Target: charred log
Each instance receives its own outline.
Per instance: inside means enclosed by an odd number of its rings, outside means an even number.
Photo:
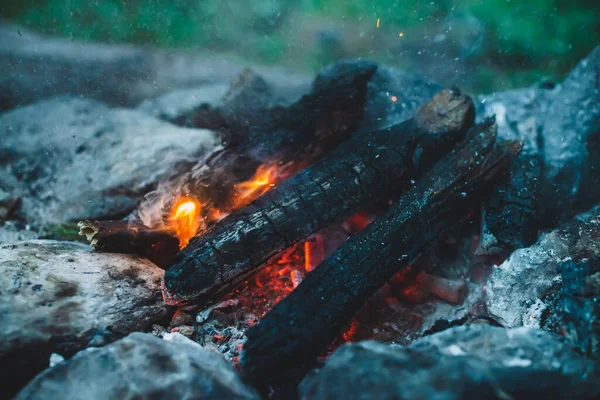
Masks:
[[[476,206],[487,183],[496,173],[507,165],[521,148],[517,141],[494,146],[496,130],[494,125],[486,124],[477,126],[478,133],[459,149],[441,161],[385,214],[370,225],[358,236],[349,239],[344,246],[318,266],[290,295],[283,300],[255,327],[248,331],[242,359],[243,370],[258,384],[271,383],[279,384],[283,381],[300,379],[353,316],[372,295],[399,271],[409,265],[444,233],[464,221],[470,209]]]
[[[152,229],[140,224],[131,224],[126,221],[96,221],[86,220],[78,223],[80,229],[79,234],[87,239],[95,250],[118,253],[135,253],[146,257],[152,261],[160,267],[164,267],[170,263],[173,257],[179,249],[179,242],[174,232],[167,230],[162,230]]]
[[[312,233],[352,214],[360,207],[398,196],[411,180],[425,171],[457,142],[474,121],[472,100],[456,91],[443,90],[419,110],[413,118],[386,130],[357,135],[338,147],[319,162],[272,189],[249,205],[227,216],[207,232],[193,239],[177,257],[177,263],[166,272],[164,279],[164,296],[169,303],[186,302],[200,296],[226,290],[265,263],[272,256]]]

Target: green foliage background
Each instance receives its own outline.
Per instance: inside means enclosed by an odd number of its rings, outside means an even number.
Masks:
[[[409,69],[415,65],[398,48],[399,32],[403,32],[403,48],[416,49],[424,39],[440,32],[448,18],[455,18],[453,37],[460,41],[473,38],[468,25],[475,21],[483,27],[482,40],[468,55],[476,91],[487,91],[532,83],[543,78],[559,79],[579,60],[600,42],[600,1],[596,0],[357,0],[142,0],[22,0],[9,2],[0,7],[2,17],[48,33],[87,40],[144,44],[173,48],[197,48],[217,52],[234,53],[250,61],[268,64],[278,64],[303,70],[315,70],[338,58],[363,56]],[[325,28],[338,32],[331,45],[326,36],[316,39]],[[380,27],[376,27],[376,19],[381,20]]]

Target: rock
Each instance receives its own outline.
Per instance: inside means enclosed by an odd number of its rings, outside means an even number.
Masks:
[[[288,106],[297,100],[310,89],[308,82],[294,82],[284,85],[280,83],[268,81],[249,69],[243,69],[228,85],[220,83],[192,88],[175,90],[153,99],[144,101],[137,108],[144,110],[159,118],[169,121],[181,126],[218,130],[225,128],[232,130],[246,130],[249,125],[256,125],[261,121],[265,112],[271,108]]]
[[[564,220],[576,212],[590,207],[600,202],[600,193],[597,189],[600,179],[600,108],[600,45],[572,70],[555,94],[544,117],[542,146],[544,166],[543,177],[543,190],[544,196],[543,211],[547,218],[557,218]]]
[[[580,351],[592,357],[600,358],[600,258],[592,257],[577,262],[570,260],[559,264],[559,269],[561,273],[562,282],[558,306],[561,312],[556,328],[579,347]]]
[[[490,94],[477,97],[475,102],[476,108],[477,121],[482,122],[486,117],[494,116],[498,127],[498,140],[521,140],[523,144],[523,152],[528,153],[538,153],[539,133],[543,126],[549,104],[557,90],[537,87],[529,87]]]
[[[45,371],[37,377],[14,398],[16,399],[50,399],[55,398],[82,399],[216,399],[260,399],[254,390],[243,384],[231,364],[219,354],[205,349],[196,344],[177,341],[165,341],[150,334],[134,333],[103,348],[94,348],[82,351],[69,360]]]
[[[560,306],[555,299],[562,285],[561,273],[558,267],[559,263],[570,260],[576,262],[600,255],[600,212],[596,210],[584,220],[575,220],[566,227],[544,234],[534,246],[515,251],[504,263],[494,268],[487,282],[485,301],[489,315],[505,327],[517,327],[521,326],[540,327],[560,331],[558,326],[553,327],[548,326],[549,321],[557,319],[562,320]]]
[[[0,244],[0,322],[0,375],[13,389],[22,386],[25,382],[47,366],[50,355],[56,353],[68,357],[91,344],[101,345],[135,331],[151,330],[153,324],[168,322],[171,312],[163,303],[160,290],[160,281],[163,271],[148,261],[131,255],[99,253],[92,252],[87,245],[69,242],[35,240],[10,244]]]
[[[133,106],[147,99],[155,97],[175,89],[195,87],[207,84],[226,83],[243,69],[233,58],[219,57],[212,54],[161,50],[135,46],[82,42],[38,34],[24,27],[0,22],[0,35],[3,39],[0,45],[0,70],[5,71],[0,82],[0,111],[34,102],[44,98],[60,95],[82,96],[100,100],[112,105]],[[255,67],[258,72],[268,77],[270,82],[276,82],[284,86],[306,83],[306,77],[273,67]]]
[[[327,361],[322,369],[304,379],[300,386],[301,399],[331,399],[335,398],[354,399],[432,399],[437,400],[495,398],[527,399],[532,398],[595,398],[600,392],[600,383],[598,367],[578,354],[569,346],[550,334],[527,328],[507,329],[482,325],[470,325],[452,328],[421,339],[406,348],[390,346],[374,342],[361,342],[342,346]]]
[[[175,164],[183,160],[198,159],[217,146],[217,139],[212,131],[180,128],[138,111],[108,107],[94,100],[68,97],[57,97],[11,111],[0,115],[0,179],[6,177],[5,182],[13,182],[12,190],[15,196],[21,197],[20,213],[27,222],[39,226],[83,219],[99,219],[122,215],[133,209],[141,198],[162,179],[176,172]]]
[[[145,111],[158,118],[169,121],[173,121],[197,109],[213,110],[228,89],[227,84],[216,84],[199,86],[199,87],[177,89],[164,94],[155,98],[143,101],[137,108],[141,110]]]

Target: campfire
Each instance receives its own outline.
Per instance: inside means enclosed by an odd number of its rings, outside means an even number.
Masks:
[[[598,349],[595,308],[587,302],[597,288],[597,245],[576,235],[597,236],[597,210],[538,242],[540,231],[555,227],[583,209],[584,200],[573,197],[570,212],[541,207],[540,198],[565,183],[562,169],[550,190],[541,176],[562,160],[539,157],[541,145],[534,121],[509,122],[510,113],[494,104],[483,106],[457,88],[434,88],[425,101],[411,102],[397,89],[381,90],[381,81],[389,71],[371,61],[337,63],[317,76],[309,92],[290,105],[265,107],[260,115],[240,121],[220,109],[206,121],[206,107],[196,109],[173,122],[209,126],[220,133],[220,145],[198,158],[178,160],[125,218],[85,219],[78,223],[79,232],[95,250],[92,254],[129,254],[160,267],[155,294],[160,292],[160,310],[174,309],[164,325],[154,324],[154,334],[163,338],[186,337],[198,345],[220,354],[240,372],[246,382],[265,397],[297,391],[301,382],[314,391],[313,371],[326,370],[347,348],[376,352],[364,340],[404,346],[452,328],[468,326],[533,326],[570,336],[578,351],[589,355]],[[511,302],[510,289],[496,278],[518,260],[535,261],[541,256],[540,270],[552,263],[545,285],[551,297],[531,298],[516,305],[520,312],[516,317],[502,306]],[[118,272],[133,287],[143,286],[141,267]],[[557,304],[586,318],[560,318],[546,310]],[[464,348],[452,343],[439,352],[445,356],[462,357]],[[64,298],[78,291],[78,286],[61,284],[56,291]],[[513,137],[499,130],[515,126],[526,134]],[[112,326],[103,333],[101,345],[112,342]],[[528,359],[510,359],[506,365],[524,367]],[[224,98],[236,103],[236,82]],[[595,141],[589,142],[585,157],[595,156]],[[594,177],[595,165],[578,178]],[[547,251],[545,240],[556,240],[556,247]],[[545,249],[516,257],[539,246]],[[120,288],[105,291],[121,296]],[[250,80],[247,70],[239,80]],[[587,158],[576,161],[587,168]]]
[[[464,282],[432,276],[413,263],[442,236],[455,233],[456,229],[472,219],[476,205],[520,151],[521,145],[516,141],[496,142],[496,126],[492,118],[474,125],[475,110],[471,99],[454,88],[439,91],[407,121],[379,131],[355,133],[335,146],[331,145],[333,132],[319,129],[303,149],[282,142],[254,160],[247,155],[260,154],[262,143],[255,143],[249,148],[225,147],[213,158],[237,161],[213,166],[209,160],[199,176],[196,170],[165,184],[160,195],[143,204],[138,213],[112,230],[103,228],[106,222],[83,221],[79,226],[95,248],[109,251],[116,245],[122,251],[123,237],[130,237],[131,251],[151,257],[164,267],[163,292],[164,302],[186,309],[199,305],[208,308],[197,318],[201,334],[246,371],[258,383],[273,383],[300,378],[313,366],[316,359],[335,348],[335,343],[377,337],[366,333],[358,311],[391,281],[391,291],[400,291],[402,300],[422,304],[433,295],[452,304],[462,304],[468,290]],[[298,103],[313,103],[341,85],[357,99],[374,68],[368,64],[342,78]],[[217,182],[211,174],[218,167],[220,175],[232,177],[240,166],[255,170],[248,178]],[[371,322],[371,333],[392,322],[384,320]],[[351,126],[333,124],[340,132],[351,132]],[[319,118],[332,119],[332,114],[319,114]],[[138,218],[146,239],[141,240]],[[199,185],[200,178],[212,184]],[[178,247],[164,244],[177,241]],[[306,123],[314,127],[318,120]],[[211,185],[219,188],[212,194]]]

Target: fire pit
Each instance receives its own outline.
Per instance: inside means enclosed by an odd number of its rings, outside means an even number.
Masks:
[[[96,127],[88,142],[69,149],[76,165],[92,159],[85,146],[107,134],[115,147],[121,139],[108,133],[127,118],[138,118],[156,129],[155,141],[169,128],[191,142],[200,129],[218,133],[218,145],[204,136],[204,146],[193,150],[183,147],[170,156],[169,168],[148,176],[136,189],[126,179],[92,196],[106,196],[123,207],[94,215],[81,206],[79,233],[93,248],[40,241],[1,245],[0,262],[9,266],[11,287],[3,294],[6,343],[0,352],[2,372],[15,374],[14,392],[50,363],[54,365],[32,380],[16,398],[48,398],[65,394],[81,397],[88,379],[99,378],[89,389],[91,397],[129,397],[258,398],[335,398],[339,397],[436,398],[445,390],[451,398],[517,398],[573,394],[594,399],[600,392],[597,358],[600,339],[599,274],[600,194],[591,188],[597,181],[600,116],[600,49],[594,50],[559,86],[526,88],[472,99],[457,88],[443,88],[370,61],[338,62],[321,71],[301,96],[277,105],[270,101],[270,84],[248,69],[240,72],[214,105],[200,104],[160,120],[141,111],[95,110],[99,105],[69,100],[75,117],[69,125],[86,127],[82,115],[111,123]],[[8,135],[0,150],[31,157],[23,148],[33,130],[17,128],[39,107],[35,104],[0,115],[0,127]],[[42,202],[34,188],[42,186],[33,172],[11,176],[30,185],[29,191],[15,189],[3,209],[16,228],[29,214],[18,208]],[[110,298],[133,309],[108,315]],[[51,198],[53,210],[61,210],[64,191]],[[48,179],[48,194],[68,184]],[[142,362],[149,376],[136,372],[121,381]],[[83,283],[85,273],[94,274],[94,283]],[[398,387],[394,375],[411,382]],[[123,164],[118,168],[134,171],[139,166]],[[91,269],[80,263],[103,265]]]

